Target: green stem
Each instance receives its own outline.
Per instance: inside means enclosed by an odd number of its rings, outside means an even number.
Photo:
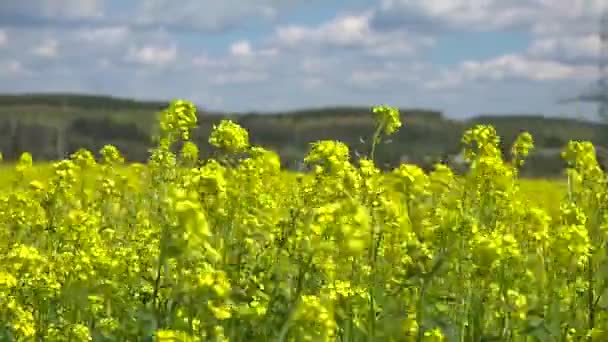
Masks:
[[[371,150],[370,154],[370,158],[373,162],[374,161],[375,155],[376,146],[379,140],[382,130],[386,124],[386,119],[384,119],[377,127],[374,133],[373,137]]]
[[[589,256],[588,269],[587,275],[588,279],[588,322],[589,330],[593,329],[595,325],[595,309],[594,286],[594,279],[593,260],[593,256]]]
[[[369,316],[370,316],[368,325],[369,333],[368,337],[368,341],[374,341],[375,337],[375,310],[374,291],[373,284],[372,284],[368,291],[370,297]]]
[[[304,285],[303,286],[304,279],[308,271],[310,264],[312,263],[313,255],[311,254],[306,262],[300,269],[297,280],[297,284],[295,293],[288,317],[287,318],[282,325],[280,332],[278,341],[282,342],[286,340],[287,336],[290,326],[290,324],[297,309],[297,305],[300,299],[300,295],[303,289]]]

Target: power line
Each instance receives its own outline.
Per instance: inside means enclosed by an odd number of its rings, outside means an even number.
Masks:
[[[600,48],[598,65],[599,69],[599,102],[599,106],[598,113],[601,118],[608,119],[608,9],[605,10],[601,19],[600,30]]]
[[[598,31],[599,38],[598,71],[598,79],[585,90],[577,96],[562,100],[561,103],[570,102],[590,102],[598,104],[598,111],[597,113],[599,118],[608,121],[608,8],[603,11],[600,19],[599,32]]]

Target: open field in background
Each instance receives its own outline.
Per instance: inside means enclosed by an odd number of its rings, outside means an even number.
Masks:
[[[521,188],[521,193],[533,203],[547,210],[556,218],[559,213],[559,209],[560,201],[567,195],[567,180],[562,178],[546,179],[532,179],[522,178],[518,180]],[[52,162],[35,162],[34,167],[27,172],[26,179],[31,181],[34,180],[45,181],[52,173]],[[6,189],[10,187],[12,182],[16,179],[17,175],[15,171],[15,163],[0,162],[0,189]],[[130,179],[137,179],[137,177],[129,167],[125,166],[121,172]],[[294,171],[284,170],[286,177],[293,178],[300,173]],[[93,178],[95,174],[91,171]]]
[[[551,179],[547,180],[541,179],[520,179],[522,196],[530,200],[533,204],[545,209],[555,218],[559,217],[560,202],[567,196],[567,180],[563,179]]]

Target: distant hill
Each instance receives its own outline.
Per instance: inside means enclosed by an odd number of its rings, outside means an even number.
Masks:
[[[66,107],[84,109],[107,110],[158,110],[166,107],[169,102],[155,101],[140,101],[131,99],[97,95],[60,93],[54,93],[52,94],[40,94],[0,95],[0,106],[21,106],[25,107],[34,106],[61,107]]]
[[[152,143],[151,136],[154,131],[157,113],[169,104],[162,101],[143,101],[105,96],[76,94],[25,94],[21,95],[0,95],[0,149],[7,159],[15,159],[23,151],[31,152],[36,159],[49,160],[64,156],[83,146],[97,152],[103,145],[111,143],[120,148],[129,160],[145,161]],[[529,131],[535,139],[537,150],[526,167],[525,174],[532,176],[555,176],[560,174],[563,164],[556,153],[571,139],[592,141],[601,150],[608,147],[608,125],[561,118],[549,118],[537,115],[485,115],[463,120],[445,118],[440,111],[425,109],[400,109],[404,126],[392,139],[392,143],[378,147],[377,157],[380,164],[392,167],[403,161],[412,162],[428,167],[440,160],[451,159],[461,151],[460,140],[464,131],[476,124],[492,124],[503,139],[503,150],[507,152],[513,140],[523,130]],[[352,150],[362,153],[368,152],[369,144],[360,143],[372,135],[373,123],[369,108],[351,107],[305,109],[285,112],[218,113],[199,109],[200,125],[194,135],[204,154],[210,153],[211,148],[206,142],[212,126],[224,118],[231,118],[249,130],[252,142],[274,149],[281,155],[286,167],[296,168],[309,147],[310,142],[323,139],[337,139],[349,144]]]

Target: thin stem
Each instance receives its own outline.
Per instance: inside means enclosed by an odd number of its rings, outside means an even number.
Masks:
[[[370,158],[373,162],[374,161],[376,146],[379,141],[382,130],[386,124],[386,119],[383,119],[382,121],[377,127],[374,133],[373,137],[371,150],[370,154]]]
[[[588,273],[587,271],[588,283],[588,325],[590,330],[594,329],[595,321],[595,310],[594,287],[594,279],[593,260],[593,256],[590,256],[589,258]]]

